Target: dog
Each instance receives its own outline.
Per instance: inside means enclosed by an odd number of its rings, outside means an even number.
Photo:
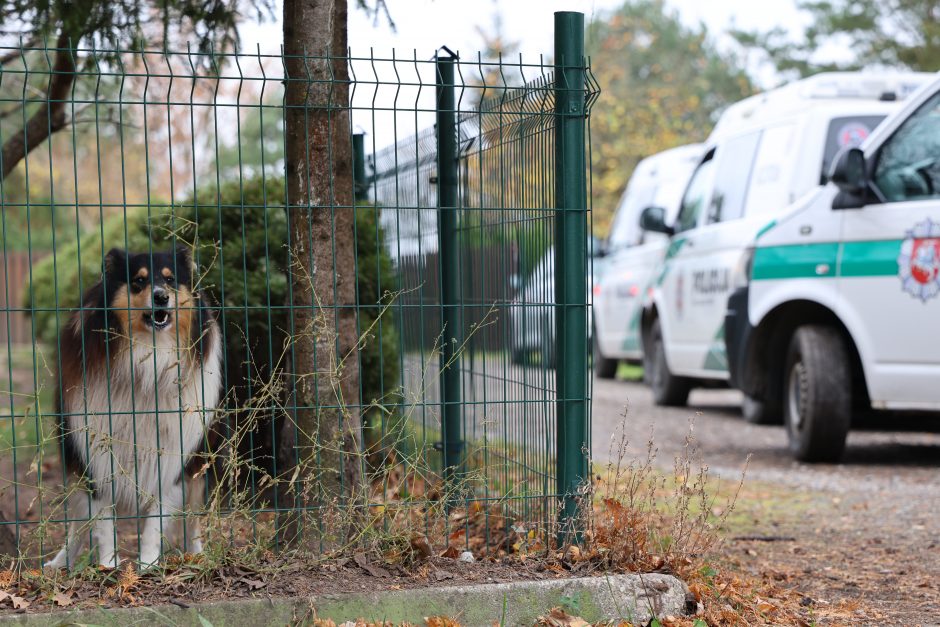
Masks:
[[[196,270],[188,249],[178,248],[167,252],[134,254],[115,248],[105,256],[102,279],[84,293],[80,309],[74,312],[60,334],[56,404],[64,475],[72,478],[64,501],[69,524],[66,544],[47,565],[54,568],[71,567],[86,548],[97,548],[99,564],[113,568],[119,564],[115,527],[115,516],[144,516],[138,558],[144,568],[157,564],[165,541],[195,554],[202,551],[201,531],[192,512],[202,504],[204,486],[202,457],[222,388],[222,334],[206,296],[194,287]]]

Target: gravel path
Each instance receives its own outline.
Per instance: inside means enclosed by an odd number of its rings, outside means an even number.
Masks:
[[[667,468],[682,450],[692,420],[698,459],[709,466],[712,474],[731,481],[738,479],[747,456],[751,456],[746,483],[773,487],[765,502],[747,503],[743,507],[754,509],[753,536],[793,537],[792,541],[731,540],[726,547],[727,557],[749,570],[790,583],[806,596],[807,607],[838,606],[846,608],[846,624],[901,625],[940,625],[940,433],[918,431],[894,432],[871,430],[851,433],[842,465],[808,465],[792,461],[786,450],[786,437],[782,427],[754,426],[743,421],[739,412],[740,394],[726,390],[695,390],[686,409],[653,407],[649,390],[638,383],[595,380],[593,394],[593,451],[598,462],[609,458],[611,436],[623,425],[630,443],[628,453],[643,456],[650,434],[658,450],[658,463]],[[885,418],[881,422],[898,425],[901,418]],[[931,427],[923,422],[906,426]]]

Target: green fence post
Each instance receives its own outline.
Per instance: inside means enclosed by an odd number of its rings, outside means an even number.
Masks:
[[[354,133],[352,137],[353,155],[353,182],[355,200],[360,201],[364,201],[368,199],[368,191],[369,183],[366,179],[366,172],[364,142],[364,133]]]
[[[562,499],[560,542],[579,541],[582,534],[578,528],[579,495],[588,477],[587,350],[587,269],[586,265],[587,203],[585,109],[584,17],[581,12],[555,12],[555,289],[557,460],[557,487]]]
[[[462,422],[460,350],[463,341],[460,319],[459,301],[460,297],[459,254],[457,215],[458,195],[458,170],[455,89],[455,55],[442,56],[437,55],[436,107],[437,119],[436,130],[438,169],[437,174],[439,242],[442,343],[440,380],[443,430],[442,439],[444,475],[447,480],[453,479],[463,464],[461,459],[463,444],[461,438]]]

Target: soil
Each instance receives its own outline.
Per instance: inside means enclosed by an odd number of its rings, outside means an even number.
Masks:
[[[940,464],[940,435],[921,422],[905,433],[875,429],[852,433],[843,464],[811,466],[794,462],[787,453],[785,436],[781,427],[749,425],[740,418],[739,396],[729,391],[694,391],[689,408],[655,409],[644,386],[622,381],[595,381],[593,447],[596,462],[610,459],[610,437],[623,425],[630,440],[628,456],[642,459],[652,436],[662,470],[671,471],[673,459],[683,451],[692,422],[698,460],[708,464],[723,493],[736,484],[747,462],[745,486],[723,532],[727,538],[715,563],[754,580],[765,580],[786,591],[795,602],[799,619],[767,620],[772,624],[837,625],[934,625],[940,622],[940,483],[936,479]],[[236,566],[210,566],[197,559],[175,564],[164,573],[122,578],[123,570],[107,573],[91,569],[81,578],[32,588],[31,606],[17,611],[40,611],[65,607],[172,603],[188,605],[198,601],[247,597],[301,596],[356,591],[542,579],[588,574],[591,565],[511,557],[467,563],[439,555],[439,546],[430,559],[394,566],[362,556],[330,561],[289,561],[265,555]],[[40,499],[36,499],[36,474],[22,458],[17,473],[21,517],[37,521]],[[44,466],[44,483],[57,484],[56,464]],[[0,477],[13,477],[10,461],[0,462]],[[47,542],[57,544],[55,525]],[[620,415],[628,407],[626,424]],[[10,486],[3,501],[9,504]]]

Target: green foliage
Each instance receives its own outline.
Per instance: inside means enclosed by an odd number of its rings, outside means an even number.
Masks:
[[[787,31],[779,27],[764,31],[733,31],[733,35],[744,48],[764,54],[777,70],[789,75],[806,76],[822,71],[851,70],[873,66],[904,67],[912,70],[933,72],[940,69],[940,3],[936,0],[805,0],[797,3],[797,7],[808,14],[807,26],[799,39],[794,40]],[[829,44],[852,54],[848,61],[829,61],[819,58],[818,50]]]
[[[263,172],[269,176],[284,170],[284,112],[282,106],[283,88],[279,86],[265,94],[264,99],[259,105],[248,108],[240,122],[238,135],[233,142],[223,144],[219,147],[216,168],[222,181],[235,180],[248,177],[257,176]]]
[[[105,2],[94,0],[1,0],[0,5],[0,16],[6,24],[29,37],[38,39],[59,35],[68,35],[74,47],[86,38],[98,48],[139,46],[144,41],[160,38],[167,42],[172,31],[195,36],[202,51],[214,46],[227,48],[236,41],[238,21],[242,18],[242,8],[249,8],[258,16],[273,16],[274,3],[269,0],[251,0],[245,4],[215,0],[208,2],[197,0],[112,0]]]
[[[0,223],[0,250],[9,251],[28,251],[40,252],[51,250],[53,243],[53,234],[57,246],[76,239],[76,216],[74,208],[66,206],[50,206],[47,199],[30,207],[28,211],[26,206],[5,206]]]
[[[690,29],[682,25],[675,12],[667,11],[662,0],[637,0],[601,17],[589,26],[586,39],[593,71],[601,87],[601,94],[592,112],[593,222],[596,233],[606,233],[618,201],[635,166],[643,158],[672,147],[704,140],[715,122],[717,113],[724,107],[752,93],[751,82],[737,60],[719,53],[704,28]]]
[[[32,284],[25,287],[23,301],[32,310],[39,340],[53,344],[69,313],[61,310],[79,306],[81,293],[101,278],[102,248],[122,247],[134,251],[163,250],[180,243],[191,246],[200,271],[198,286],[221,308],[226,347],[225,361],[229,386],[236,389],[234,401],[239,408],[270,376],[272,363],[279,362],[290,329],[287,268],[289,257],[283,178],[257,178],[223,184],[220,189],[201,189],[193,200],[171,207],[131,209],[124,215],[104,221],[102,227],[34,265]],[[384,245],[384,232],[379,223],[376,207],[358,207],[356,219],[360,334],[366,334],[360,350],[362,402],[395,405],[400,371],[397,330],[390,314],[382,315],[382,305],[389,302],[397,281],[391,259]]]

